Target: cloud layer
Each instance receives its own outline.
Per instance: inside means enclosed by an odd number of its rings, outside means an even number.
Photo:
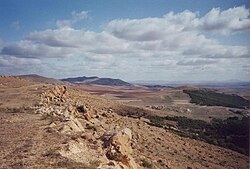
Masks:
[[[147,73],[147,69],[153,71],[166,72],[165,67],[170,66],[172,70],[177,71],[182,67],[192,67],[207,66],[223,64],[225,59],[231,63],[234,59],[243,60],[250,57],[250,51],[249,46],[242,46],[224,45],[217,39],[207,36],[207,34],[225,36],[229,38],[231,34],[248,33],[250,29],[249,9],[243,6],[228,9],[223,11],[219,8],[213,8],[205,16],[199,16],[199,12],[192,12],[187,10],[180,13],[169,12],[162,17],[137,19],[118,19],[110,21],[106,24],[101,32],[96,32],[83,29],[78,29],[74,28],[74,24],[87,18],[89,13],[85,11],[79,12],[72,11],[72,19],[62,20],[58,20],[56,23],[57,28],[31,32],[22,40],[2,45],[2,49],[0,55],[0,69],[7,66],[18,64],[16,60],[20,60],[20,63],[24,62],[30,65],[41,65],[49,59],[60,59],[67,60],[73,64],[77,61],[79,68],[95,72],[98,67],[104,69],[111,71],[107,73],[118,71],[121,75],[130,72],[126,70],[121,71],[119,68],[129,69],[132,67],[139,71]],[[144,69],[137,66],[141,64],[144,65]],[[241,66],[245,67],[243,61]],[[69,71],[74,71],[68,67]],[[113,69],[109,68],[113,65]]]

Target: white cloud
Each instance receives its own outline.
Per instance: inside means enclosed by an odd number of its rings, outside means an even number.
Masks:
[[[56,26],[60,28],[63,27],[70,27],[74,24],[78,22],[87,18],[88,16],[88,11],[82,11],[80,12],[72,11],[71,16],[72,14],[72,18],[71,19],[61,20],[57,20],[56,22]]]
[[[106,30],[117,37],[129,40],[140,41],[150,41],[159,40],[163,37],[167,37],[172,34],[177,34],[181,32],[190,32],[194,31],[201,32],[213,32],[223,34],[227,34],[239,32],[250,31],[250,20],[249,18],[250,14],[249,9],[246,9],[245,6],[239,6],[241,7],[230,8],[226,10],[222,11],[218,8],[214,8],[210,11],[204,16],[199,18],[199,12],[192,12],[187,10],[176,14],[172,12],[167,13],[164,17],[160,18],[129,19],[120,19],[111,21],[107,25]]]
[[[74,56],[72,55],[73,50],[72,48],[56,47],[50,46],[43,44],[34,43],[33,41],[32,41],[23,40],[16,43],[11,44],[5,47],[3,47],[1,54],[4,55],[12,56],[20,58],[43,58],[58,57],[56,58],[65,57],[70,57]]]
[[[18,58],[11,56],[0,56],[0,67],[4,67],[11,66],[15,67],[16,66],[25,66],[29,65],[29,66],[33,65],[37,65],[41,64],[41,61],[38,59]]]
[[[227,35],[231,33],[233,33],[245,31],[250,31],[250,18],[249,20],[250,13],[249,9],[246,9],[244,5],[239,7],[229,8],[228,10],[222,11],[218,8],[214,8],[203,17],[200,20],[199,28],[204,31],[211,31]]]
[[[214,8],[203,17],[198,18],[198,12],[194,13],[187,10],[183,12],[175,14],[170,12],[161,18],[127,19],[113,20],[107,24],[103,31],[99,33],[80,29],[75,29],[71,27],[61,27],[57,29],[50,29],[42,31],[31,32],[24,40],[5,46],[2,50],[2,54],[18,57],[29,58],[64,57],[85,56],[87,57],[92,55],[102,57],[108,55],[118,56],[151,57],[160,56],[164,57],[175,56],[191,56],[213,58],[232,58],[249,57],[250,53],[248,47],[238,46],[226,46],[221,44],[215,39],[209,39],[202,34],[203,30],[213,31],[217,27],[219,32],[227,32],[223,29],[230,29],[226,31],[245,30],[249,19],[245,18],[249,16],[249,10],[244,7],[236,7],[221,12],[218,8]],[[84,11],[78,13],[73,11],[71,20],[68,20],[71,24],[86,18],[88,12]],[[239,23],[237,29],[233,26],[229,27],[225,27],[232,20],[231,26],[237,19]],[[214,26],[219,23],[224,23],[224,27]]]
[[[214,59],[185,59],[187,60],[182,60],[177,63],[177,65],[186,66],[193,66],[208,65],[215,64],[220,62],[220,60]]]
[[[76,22],[87,18],[88,16],[88,11],[83,11],[79,12],[73,11],[72,13],[73,21]]]
[[[99,33],[90,31],[80,30],[68,27],[61,28],[52,30],[50,29],[44,31],[34,32],[30,33],[25,39],[8,45],[3,48],[1,54],[24,58],[53,58],[83,56],[81,57],[98,56],[102,57],[108,55],[130,57],[155,57],[159,56],[163,57],[176,56],[192,56],[214,58],[232,58],[249,57],[250,53],[248,47],[238,46],[226,46],[213,39],[208,39],[203,35],[196,32],[182,31],[171,33],[167,36],[160,36],[158,40],[150,41],[137,41],[121,39],[105,31]]]
[[[191,72],[190,68],[206,66],[206,68],[210,68],[214,65],[221,65],[221,59],[227,59],[231,61],[225,65],[230,66],[236,59],[240,60],[250,57],[250,51],[249,46],[240,46],[224,45],[217,39],[207,37],[206,33],[218,33],[224,35],[229,35],[233,33],[249,31],[249,10],[242,6],[240,7],[232,8],[222,11],[218,8],[214,8],[205,15],[200,17],[199,12],[192,12],[187,10],[179,13],[170,12],[162,17],[135,19],[118,19],[110,21],[101,32],[97,32],[73,28],[74,24],[88,17],[88,12],[84,11],[78,13],[72,11],[72,18],[67,20],[58,20],[57,23],[58,28],[31,32],[22,40],[3,45],[0,55],[0,67],[6,65],[14,65],[15,61],[19,59],[20,63],[25,63],[36,64],[41,60],[45,60],[51,58],[63,58],[69,61],[75,61],[79,62],[78,69],[97,71],[102,69],[106,72],[115,74],[114,70],[122,74],[129,72],[136,72],[140,71],[144,72],[165,72],[170,69],[177,71],[181,66],[185,72]],[[74,71],[73,69],[66,66],[69,70]],[[63,69],[57,65],[57,69]],[[142,60],[138,62],[138,58]]]

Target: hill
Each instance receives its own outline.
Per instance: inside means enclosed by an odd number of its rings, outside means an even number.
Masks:
[[[59,84],[63,84],[64,82],[61,81],[53,78],[44,77],[36,74],[30,74],[26,75],[20,75],[16,77],[20,77],[21,78],[32,82],[43,83]]]
[[[84,83],[85,82],[95,80],[99,78],[95,76],[91,77],[88,77],[84,76],[83,77],[79,77],[69,78],[61,79],[59,80],[64,81],[72,83]]]
[[[88,77],[85,76],[81,77],[69,78],[61,79],[61,81],[73,83],[90,84],[96,85],[100,85],[115,86],[131,86],[131,84],[122,80],[118,79],[106,78],[100,78],[95,76],[93,77]]]

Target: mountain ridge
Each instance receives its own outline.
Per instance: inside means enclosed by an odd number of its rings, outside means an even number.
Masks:
[[[133,85],[120,79],[106,78],[107,77],[101,78],[96,76],[86,77],[88,76],[83,76],[81,77],[77,77],[60,79],[61,81],[73,83],[84,84],[100,85],[115,86],[131,86]]]

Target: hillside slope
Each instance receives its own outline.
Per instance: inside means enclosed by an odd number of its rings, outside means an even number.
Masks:
[[[0,78],[1,85],[0,106],[1,132],[0,143],[0,168],[83,168],[87,169],[100,168],[123,168],[127,169],[144,168],[176,169],[199,168],[223,169],[230,168],[248,168],[249,161],[248,157],[233,151],[215,146],[199,141],[178,136],[163,129],[150,125],[146,118],[131,118],[125,114],[129,112],[148,113],[147,110],[137,107],[132,107],[91,95],[81,90],[74,86],[58,86],[42,83],[36,84],[17,78],[7,77],[9,83],[5,83],[7,79]]]

